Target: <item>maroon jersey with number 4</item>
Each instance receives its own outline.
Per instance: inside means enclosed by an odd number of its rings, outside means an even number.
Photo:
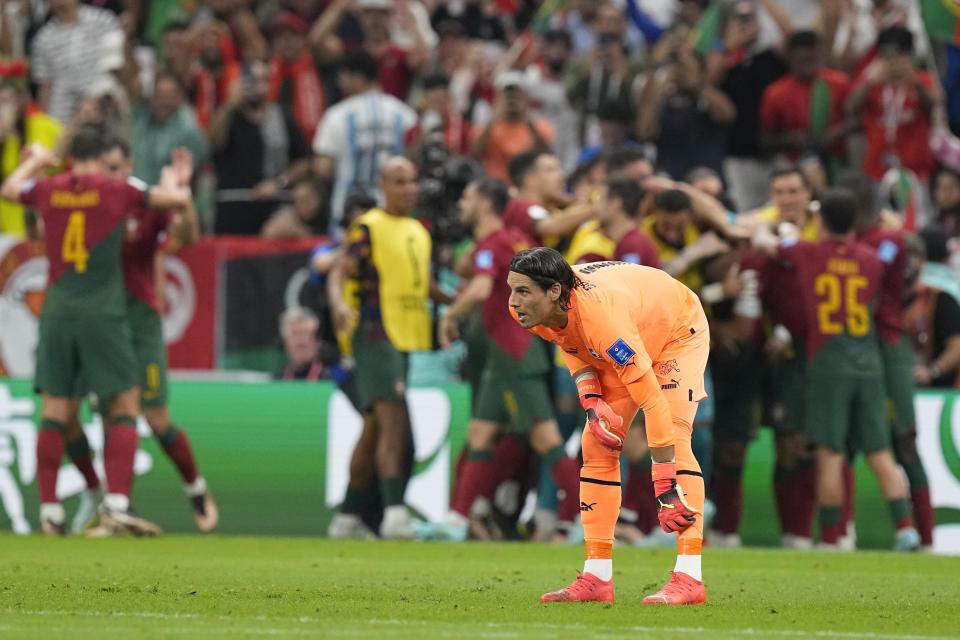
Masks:
[[[146,185],[137,180],[121,181],[93,175],[78,175],[68,172],[52,178],[29,182],[21,191],[20,201],[36,209],[43,221],[46,252],[49,264],[49,285],[44,306],[44,314],[80,314],[117,315],[126,313],[121,262],[123,224],[129,211],[146,211]]]
[[[885,342],[897,344],[902,337],[904,325],[904,295],[906,284],[907,255],[904,249],[903,238],[900,232],[882,228],[880,225],[876,225],[855,236],[857,241],[874,249],[876,256],[884,266],[879,303],[875,314],[878,334]]]
[[[874,330],[873,312],[877,302],[884,266],[874,255],[871,249],[854,241],[829,239],[816,242],[787,241],[780,245],[779,254],[795,272],[796,294],[802,303],[806,330],[806,355],[810,360],[824,344],[835,338],[843,338],[850,344],[862,343],[868,348],[875,348],[875,341],[868,339]]]
[[[160,248],[163,234],[167,228],[173,215],[171,211],[161,211],[157,209],[127,219],[126,235],[123,247],[123,263],[124,283],[128,292],[154,309],[160,311],[156,290],[155,267],[155,257]]]
[[[483,302],[482,313],[484,326],[491,339],[504,351],[513,357],[519,359],[523,357],[529,346],[533,336],[519,325],[508,312],[510,289],[507,280],[510,264],[516,252],[532,246],[532,241],[517,229],[501,228],[478,242],[474,250],[473,269],[474,275],[487,275],[493,278],[493,289],[490,296]]]

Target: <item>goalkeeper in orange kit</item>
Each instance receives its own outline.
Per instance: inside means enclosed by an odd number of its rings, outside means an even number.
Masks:
[[[557,251],[542,247],[516,253],[508,275],[510,311],[523,327],[558,345],[575,380],[587,420],[582,440],[583,463],[580,479],[581,515],[585,534],[586,558],[583,572],[570,586],[541,596],[541,602],[613,601],[612,544],[621,501],[620,456],[623,441],[638,409],[644,412],[647,438],[653,461],[653,478],[660,525],[665,531],[678,533],[678,558],[670,580],[660,591],[643,599],[647,604],[699,604],[705,602],[706,592],[701,573],[702,516],[704,484],[699,465],[691,450],[692,426],[698,402],[705,397],[704,375],[710,344],[707,320],[696,294],[659,269],[618,262],[598,262],[571,267]]]

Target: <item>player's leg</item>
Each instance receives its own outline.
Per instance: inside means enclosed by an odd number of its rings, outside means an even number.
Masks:
[[[69,417],[70,398],[45,394],[42,397],[41,421],[37,444],[37,478],[40,502],[40,517],[42,530],[45,535],[62,535],[66,533],[65,513],[57,495],[57,480],[65,445],[64,434]]]
[[[373,539],[377,536],[363,521],[364,514],[368,511],[376,493],[375,483],[376,479],[376,448],[378,437],[376,421],[372,409],[361,413],[362,419],[361,433],[354,447],[349,464],[349,479],[344,499],[331,521],[327,531],[328,537],[338,539]]]
[[[584,531],[586,558],[582,575],[572,584],[560,590],[544,594],[540,602],[560,602],[591,601],[614,602],[612,555],[615,528],[621,503],[620,453],[610,449],[599,442],[590,429],[584,429],[581,444],[583,463],[580,472],[580,503],[587,506],[580,511]],[[604,399],[618,416],[623,417],[623,429],[629,429],[638,408],[625,388],[604,390]],[[627,436],[626,431],[615,434],[622,438]]]
[[[353,336],[353,352],[357,363],[355,374],[358,402],[364,410],[371,409],[378,426],[375,456],[375,467],[378,477],[381,498],[384,506],[384,516],[380,529],[380,536],[388,538],[411,538],[414,534],[412,521],[404,503],[404,490],[406,485],[405,466],[410,440],[410,422],[404,399],[407,373],[407,356],[397,351],[386,338],[374,339],[365,335],[363,330],[358,330]]]
[[[103,404],[102,414],[104,431],[104,463],[106,482],[106,494],[103,505],[104,515],[102,519],[103,530],[124,530],[135,535],[155,535],[161,533],[158,526],[130,513],[130,498],[134,474],[134,463],[138,442],[136,423],[140,410],[140,391],[137,385],[138,375],[130,327],[125,318],[98,318],[79,322],[84,339],[77,342],[84,379]]]
[[[853,439],[858,449],[864,452],[866,460],[878,483],[881,493],[887,501],[895,531],[895,550],[914,551],[920,548],[920,539],[913,520],[907,485],[890,449],[890,433],[884,405],[875,400],[884,397],[884,384],[881,377],[861,379],[858,384],[855,410],[856,421]]]
[[[804,400],[803,411],[806,435],[816,447],[816,464],[817,474],[816,487],[818,520],[820,525],[820,541],[823,548],[836,549],[845,528],[842,518],[844,495],[843,468],[852,418],[851,411],[855,396],[856,381],[841,377],[821,375],[811,364],[804,379]]]
[[[498,422],[480,417],[485,414],[480,410],[469,423],[467,434],[467,448],[464,459],[458,475],[451,504],[451,511],[448,517],[445,539],[466,539],[470,523],[471,511],[477,499],[481,497],[489,499],[495,488],[495,468],[493,463],[494,447],[499,429]],[[485,394],[481,393],[478,397],[482,398]]]
[[[713,435],[711,493],[716,509],[709,534],[710,544],[717,547],[739,547],[741,543],[739,531],[742,516],[743,502],[742,480],[747,446],[756,422],[756,409],[759,353],[752,343],[737,343],[735,348],[715,347],[710,355],[710,365],[714,381],[715,413],[713,427]]]
[[[916,420],[913,402],[914,388],[912,373],[914,361],[911,345],[904,336],[894,345],[881,340],[881,352],[884,362],[885,380],[893,438],[893,450],[896,461],[905,471],[908,481],[915,522],[924,547],[931,547],[935,521],[927,476],[916,446]]]
[[[80,364],[75,351],[76,327],[72,322],[41,315],[40,321],[34,385],[37,392],[42,394],[41,420],[37,443],[37,479],[40,502],[40,519],[43,532],[48,535],[61,535],[66,532],[65,513],[57,495],[57,479],[65,447],[65,433],[70,417],[71,397],[75,395],[80,381]]]
[[[133,336],[133,346],[137,361],[141,394],[141,410],[153,434],[163,450],[178,471],[198,529],[205,533],[214,530],[218,521],[218,509],[208,488],[205,478],[199,474],[193,451],[186,432],[173,424],[168,409],[169,394],[167,354],[162,328],[162,320],[158,312],[140,300],[128,294],[127,313]]]
[[[704,378],[709,352],[709,332],[705,328],[660,354],[659,360],[672,363],[674,367],[661,368],[656,361],[653,365],[670,408],[674,431],[674,450],[677,483],[687,503],[695,513],[694,523],[679,532],[677,539],[677,559],[670,580],[661,590],[643,599],[646,604],[703,604],[706,599],[706,589],[703,581],[701,557],[702,548],[705,489],[701,468],[693,453],[691,439],[698,404],[705,396]],[[656,435],[647,433],[651,444],[660,440]],[[652,453],[656,454],[655,447],[651,446]],[[658,458],[654,455],[654,466]]]
[[[568,441],[578,426],[583,425],[584,417],[574,381],[562,360],[557,349],[552,369],[553,411],[556,418],[560,435],[564,442]],[[565,540],[566,531],[558,530],[557,510],[558,506],[558,488],[554,481],[549,468],[541,461],[539,468],[539,476],[537,488],[537,507],[534,515],[535,529],[535,539],[539,541],[550,541]]]
[[[85,490],[80,494],[78,506],[71,523],[70,529],[72,533],[79,534],[83,532],[93,523],[99,506],[103,498],[100,478],[94,467],[89,442],[80,422],[80,398],[71,400],[70,417],[65,434],[67,455],[84,478],[86,486]]]
[[[656,504],[651,473],[651,462],[645,434],[642,413],[638,413],[624,441],[623,453],[628,465],[627,479],[623,487],[622,505],[616,531],[616,539],[635,544],[639,543],[655,527],[659,527],[656,516]]]

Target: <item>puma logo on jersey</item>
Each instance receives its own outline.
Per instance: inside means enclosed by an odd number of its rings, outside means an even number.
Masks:
[[[597,504],[596,502],[592,503],[581,502],[580,505],[580,510],[583,512],[589,511],[593,511],[593,507]]]

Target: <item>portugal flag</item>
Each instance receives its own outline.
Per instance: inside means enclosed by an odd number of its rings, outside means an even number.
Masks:
[[[960,20],[960,0],[921,0],[921,9],[924,23],[931,36],[934,40],[960,45],[960,28],[958,24]]]

